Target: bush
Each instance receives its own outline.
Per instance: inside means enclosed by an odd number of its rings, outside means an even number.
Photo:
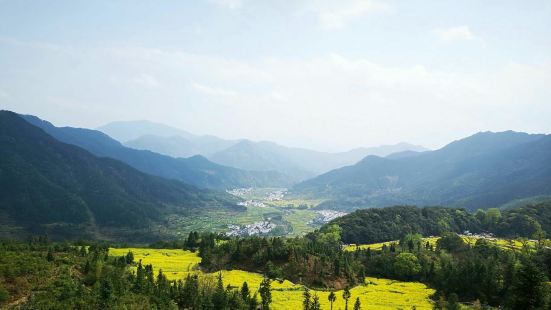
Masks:
[[[9,299],[9,295],[8,291],[4,288],[0,286],[0,304],[5,302]]]

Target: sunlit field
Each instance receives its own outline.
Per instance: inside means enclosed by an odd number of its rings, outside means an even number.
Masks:
[[[421,283],[415,282],[405,282],[367,277],[364,284],[351,289],[352,296],[348,302],[351,309],[355,300],[358,296],[364,309],[394,309],[401,308],[408,309],[414,305],[418,309],[431,309],[432,305],[429,296],[435,292]],[[134,255],[135,261],[142,260],[142,264],[152,264],[156,275],[160,268],[169,280],[184,279],[190,273],[198,274],[205,278],[209,277],[214,278],[218,273],[207,274],[200,271],[197,266],[201,260],[196,253],[182,250],[166,249],[120,248],[110,248],[109,253],[113,256],[119,256],[126,255],[130,250]],[[273,301],[271,305],[271,309],[301,309],[304,287],[286,280],[281,282],[273,281],[271,285]],[[261,274],[238,270],[222,271],[224,285],[229,285],[235,288],[241,287],[245,280],[253,291],[257,290],[263,278]],[[319,298],[323,309],[329,309],[328,295],[330,291],[319,291],[311,290],[312,295],[316,294]],[[342,296],[342,291],[336,291],[337,299],[332,309],[344,309],[345,305]]]
[[[535,248],[536,242],[532,240],[522,240],[506,239],[494,238],[492,239],[486,239],[490,242],[493,243],[502,248],[510,249],[519,250],[526,246],[526,247],[531,248]],[[372,250],[381,250],[384,245],[389,246],[393,243],[399,244],[398,240],[394,241],[390,241],[370,244],[360,244],[362,245],[350,244],[345,246],[344,250],[348,251],[365,250],[369,248]],[[476,242],[481,237],[469,236],[462,236],[462,238],[468,245],[474,246]],[[422,239],[424,243],[428,242],[434,246],[436,246],[436,243],[439,237],[428,237]]]

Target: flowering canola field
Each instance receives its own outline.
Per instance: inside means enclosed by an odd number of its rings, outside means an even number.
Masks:
[[[534,240],[520,240],[508,239],[492,238],[486,240],[504,249],[521,250],[525,246],[531,248],[535,248],[537,244]],[[399,244],[399,239],[394,241],[390,241],[370,244],[359,244],[361,245],[352,244],[346,245],[344,248],[345,251],[355,251],[359,249],[364,250],[368,248],[372,250],[382,250],[383,245],[386,245],[388,247],[393,243]],[[472,236],[462,236],[462,238],[468,245],[469,243],[472,247],[480,237]],[[427,238],[422,238],[423,242],[423,246],[427,241],[434,246],[436,246],[436,243],[439,237],[425,237]]]
[[[409,309],[414,306],[418,309],[432,309],[432,303],[428,297],[435,292],[420,282],[405,282],[367,277],[363,285],[356,286],[350,290],[352,296],[349,301],[349,308],[351,309],[356,298],[359,297],[364,309]],[[200,271],[197,267],[201,259],[193,252],[175,249],[114,248],[109,249],[110,255],[117,256],[127,255],[128,251],[132,251],[136,261],[142,260],[142,264],[152,264],[155,272],[161,269],[168,279],[173,280],[184,279],[190,273],[197,274],[202,277],[215,279],[217,273],[208,274]],[[272,300],[271,309],[277,310],[282,309],[302,309],[302,295],[304,291],[304,286],[286,280],[281,282],[277,281],[272,281]],[[261,274],[238,270],[224,270],[222,274],[224,285],[229,285],[238,288],[246,281],[252,290],[257,290],[263,278]],[[329,291],[311,290],[312,295],[316,294],[320,299],[322,309],[330,309],[328,299]],[[332,308],[336,310],[346,308],[342,296],[342,291],[336,291],[337,299]]]

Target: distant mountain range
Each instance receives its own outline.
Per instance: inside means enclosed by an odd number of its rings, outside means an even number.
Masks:
[[[386,156],[394,153],[407,151],[412,152],[419,152],[428,151],[423,147],[405,143],[367,148],[358,148],[346,152],[334,153],[322,152],[306,149],[288,147],[265,141],[255,142],[248,140],[226,140],[212,136],[197,136],[185,131],[160,124],[144,121],[131,121],[127,122],[113,122],[97,129],[122,142],[127,146],[137,149],[148,150],[175,157],[187,157],[195,155],[202,155],[214,162],[224,165],[244,170],[267,171],[276,171],[286,175],[292,180],[297,181],[304,180],[340,167],[356,163],[367,155]]]
[[[100,158],[79,147],[59,141],[13,112],[0,111],[0,222],[3,229],[8,226],[15,227],[25,233],[47,233],[51,236],[60,236],[76,238],[103,238],[105,232],[109,235],[115,231],[121,232],[127,230],[135,237],[139,231],[147,231],[150,225],[159,222],[168,214],[195,215],[209,210],[221,208],[239,209],[235,198],[225,193],[199,189],[181,182],[164,179],[143,173],[119,161],[109,158]],[[65,135],[64,140],[75,139],[81,134],[87,134],[86,145],[96,146],[109,140],[93,131],[81,131],[77,129],[59,129],[58,136]],[[111,141],[111,148],[118,146],[115,141]],[[26,118],[38,122],[36,118]],[[42,123],[43,127],[48,127],[47,123]]]
[[[271,142],[231,141],[209,136],[197,136],[163,125],[139,122],[134,134],[124,131],[135,126],[107,126],[119,139],[130,138],[132,143],[159,144],[172,151],[179,147],[182,153],[208,150],[210,160],[200,155],[178,158],[128,147],[99,131],[72,127],[59,127],[33,116],[23,116],[7,111],[0,111],[0,236],[32,233],[47,233],[53,236],[72,236],[76,238],[102,238],[121,237],[125,240],[136,240],[155,236],[151,229],[171,215],[194,216],[222,208],[241,211],[236,198],[218,190],[241,187],[287,187],[294,182],[336,167],[340,167],[295,185],[290,190],[291,197],[324,199],[319,209],[353,210],[359,208],[399,205],[438,205],[470,209],[497,207],[511,208],[528,201],[537,201],[551,196],[551,136],[513,132],[484,132],[453,142],[438,150],[433,151],[407,144],[358,149],[341,153],[325,153],[305,149],[285,147]]]
[[[196,155],[201,155],[207,157],[215,153],[225,149],[239,142],[241,140],[227,140],[209,135],[197,135],[172,127],[162,124],[143,120],[141,121],[125,121],[113,122],[97,128],[100,131],[105,133],[111,137],[130,147],[143,150],[148,150],[174,157],[188,157]]]
[[[439,205],[459,207],[470,209],[497,207],[510,201],[535,196],[551,194],[551,135],[536,135],[509,131],[500,133],[484,132],[451,143],[439,150],[419,153],[404,152],[383,158],[370,155],[354,165],[334,170],[296,185],[291,189],[294,195],[329,199],[319,207],[346,210],[369,207],[381,207],[400,204],[423,205]]]
[[[78,146],[100,157],[108,157],[119,160],[143,172],[162,177],[181,181],[202,188],[218,189],[222,190],[243,187],[285,187],[291,184],[292,180],[280,173],[273,171],[246,171],[214,163],[201,156],[195,156],[188,158],[175,158],[143,150],[137,150],[123,145],[100,131],[80,128],[64,127],[55,127],[51,123],[29,115],[23,116],[27,121],[43,130],[60,141]]]

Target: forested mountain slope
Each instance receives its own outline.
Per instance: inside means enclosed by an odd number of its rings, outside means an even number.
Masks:
[[[99,229],[106,228],[118,229],[125,228],[141,229],[162,219],[165,214],[176,213],[183,215],[195,214],[214,208],[236,208],[234,198],[224,193],[202,190],[178,181],[172,181],[142,173],[127,165],[116,160],[107,158],[99,158],[76,146],[60,142],[12,112],[0,111],[0,214],[3,223],[10,222],[27,232],[38,233],[47,233],[69,237],[97,237],[93,233]]]
[[[274,171],[246,171],[216,164],[201,156],[196,156],[189,158],[175,158],[144,150],[138,150],[127,147],[99,131],[80,128],[64,127],[55,127],[50,123],[33,116],[24,116],[24,118],[32,124],[41,128],[54,137],[62,142],[76,145],[85,149],[97,156],[117,159],[143,172],[154,175],[177,180],[203,188],[226,189],[255,186],[256,187],[274,187],[291,185],[288,177]]]
[[[438,151],[425,152],[411,156],[392,158],[368,156],[355,165],[337,169],[315,178],[296,185],[293,189],[294,194],[305,196],[322,197],[330,200],[321,207],[348,209],[366,207],[380,207],[399,204],[422,205],[440,205],[462,207],[472,210],[499,206],[512,200],[551,193],[551,135],[533,135],[508,131],[498,133],[486,132],[453,142]]]

